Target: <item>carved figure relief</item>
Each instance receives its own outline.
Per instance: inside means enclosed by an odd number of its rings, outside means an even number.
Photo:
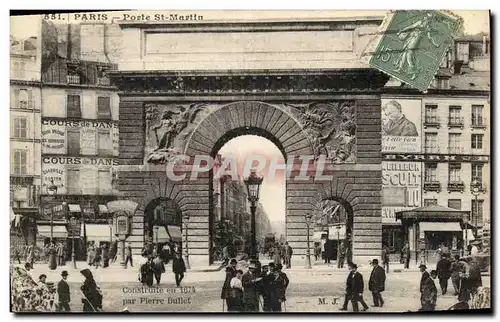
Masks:
[[[354,102],[350,101],[342,102],[315,103],[303,104],[284,104],[291,108],[291,112],[297,115],[305,131],[310,135],[316,156],[324,155],[334,163],[354,163],[356,160],[356,133],[355,110]]]
[[[146,131],[148,138],[148,142],[147,147],[150,151],[146,158],[146,162],[156,164],[161,164],[169,162],[176,156],[180,154],[179,140],[185,140],[187,136],[191,133],[194,127],[193,124],[199,112],[205,108],[204,104],[195,103],[188,105],[163,105],[151,104],[146,106],[146,113],[147,127]]]

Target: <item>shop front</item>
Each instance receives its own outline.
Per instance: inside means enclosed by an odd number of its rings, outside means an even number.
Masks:
[[[396,212],[396,219],[401,220],[405,233],[405,239],[409,244],[412,256],[417,264],[421,262],[436,262],[438,257],[436,252],[438,248],[444,246],[449,249],[450,255],[463,254],[464,247],[470,239],[472,231],[470,228],[469,220],[470,212],[453,209],[438,205],[431,205],[426,207],[421,207],[410,210]]]

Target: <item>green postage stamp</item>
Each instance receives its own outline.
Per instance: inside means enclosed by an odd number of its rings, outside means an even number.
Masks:
[[[370,60],[370,66],[378,69],[422,91],[426,91],[431,82],[450,46],[462,23],[461,19],[438,11],[399,11],[395,13]]]

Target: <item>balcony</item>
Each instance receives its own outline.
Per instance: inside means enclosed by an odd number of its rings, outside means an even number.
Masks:
[[[441,185],[439,181],[425,180],[424,185],[424,191],[431,191],[440,192],[441,190]]]
[[[424,128],[431,127],[439,128],[440,126],[440,118],[436,116],[425,116],[423,126],[424,124]]]
[[[486,184],[480,181],[479,182],[479,190],[481,193],[485,193],[487,190]],[[470,190],[472,193],[473,189],[473,182],[471,182],[470,185]]]
[[[464,154],[464,150],[465,151],[464,147],[448,147],[448,154]]]
[[[473,117],[471,120],[471,128],[484,129],[487,127],[487,122],[486,118],[478,117]]]
[[[432,146],[424,146],[424,152],[427,153],[433,154],[440,153],[440,149],[439,146],[434,146],[434,145]]]
[[[464,125],[464,118],[462,117],[458,117],[452,116],[454,117],[448,117],[448,128],[459,128],[463,129]]]
[[[465,185],[463,181],[450,181],[448,184],[448,192],[464,192],[465,188]]]
[[[68,84],[80,84],[80,76],[78,75],[67,75],[67,80]]]

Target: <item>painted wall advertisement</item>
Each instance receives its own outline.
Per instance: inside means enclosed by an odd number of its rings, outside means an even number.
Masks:
[[[98,135],[109,130],[109,141],[111,144],[108,149],[113,149],[113,155],[117,156],[119,152],[119,133],[118,124],[115,122],[93,120],[91,121],[76,121],[53,119],[42,119],[42,137],[41,141],[42,145],[42,153],[47,154],[67,154],[67,129],[74,129],[79,130],[80,134],[80,153],[83,155],[93,155],[97,154],[99,140]]]
[[[399,99],[382,99],[382,152],[391,153],[414,153],[421,152],[422,139],[421,126],[421,100]]]
[[[421,176],[422,164],[418,162],[391,162],[387,161],[382,163],[382,223],[393,224],[397,222],[395,218],[395,212],[403,210],[409,210],[415,208],[420,207],[422,203],[421,186]]]

